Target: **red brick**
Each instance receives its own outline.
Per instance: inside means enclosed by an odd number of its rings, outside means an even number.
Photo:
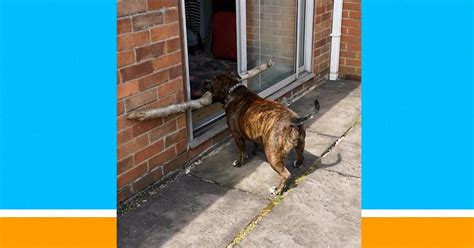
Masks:
[[[342,26],[345,27],[351,27],[360,28],[361,23],[360,20],[344,19],[342,21]]]
[[[169,78],[172,79],[182,76],[183,69],[181,64],[178,65],[173,67],[169,69]]]
[[[139,87],[140,91],[159,85],[164,82],[168,80],[169,76],[168,75],[168,70],[163,70],[147,76],[140,79],[139,80]]]
[[[185,114],[181,114],[177,119],[178,130],[179,129],[186,127],[186,116]]]
[[[136,179],[144,175],[147,171],[147,164],[143,163],[129,170],[118,176],[117,181],[117,188],[120,189],[134,181]]]
[[[134,32],[142,30],[158,25],[163,24],[164,22],[163,14],[159,11],[155,11],[157,12],[150,12],[134,16],[133,17],[132,19],[133,27]]]
[[[159,100],[152,103],[147,107],[151,108],[157,108],[170,105],[171,104],[176,103],[174,95],[171,95],[160,99]],[[166,123],[166,120],[165,121]]]
[[[346,47],[345,51],[346,50],[353,51],[359,51],[361,50],[361,46],[360,43],[345,43]]]
[[[153,60],[153,66],[155,70],[161,70],[181,63],[181,52],[173,52],[175,53],[168,54],[164,56],[162,56]]]
[[[179,18],[178,13],[178,8],[176,7],[173,7],[166,9],[165,14],[165,18],[164,16],[165,23],[169,23],[178,22]]]
[[[134,163],[133,156],[130,156],[117,162],[117,175],[119,175],[133,167]]]
[[[131,64],[135,62],[135,55],[133,51],[134,50],[128,50],[126,51],[125,51],[117,53],[117,68],[120,68],[127,65]]]
[[[357,56],[357,52],[351,51],[340,51],[340,57],[343,58],[356,58]]]
[[[132,134],[132,130],[131,128],[127,128],[117,133],[117,144],[118,146],[123,144],[129,141],[133,138]]]
[[[177,130],[176,123],[177,122],[174,121],[166,123],[164,125],[151,131],[149,134],[149,139],[150,137],[151,142],[161,139],[168,134],[173,132]]]
[[[152,158],[148,161],[150,169],[152,169],[158,166],[160,166],[173,159],[175,155],[175,147],[173,146],[171,147],[170,147],[159,154]]]
[[[148,10],[157,10],[163,8],[162,0],[148,0]]]
[[[329,20],[331,17],[331,13],[324,13],[322,16],[322,20],[323,22]]]
[[[154,71],[153,65],[151,61],[147,61],[145,62],[140,64],[134,65],[120,69],[122,80],[124,82],[137,78],[150,73]]]
[[[159,126],[163,124],[163,118],[155,118],[155,119],[139,122],[133,126],[132,133],[134,138],[146,132]]]
[[[175,133],[168,135],[165,140],[165,147],[169,147],[176,144],[177,143],[185,139],[186,139],[187,135],[186,134],[186,129],[181,129]]]
[[[148,9],[151,10],[155,10],[164,8],[177,7],[178,7],[178,0],[148,0]]]
[[[165,54],[165,42],[158,42],[160,43],[156,43],[142,47],[136,49],[136,58],[138,62],[145,59],[157,57]]]
[[[345,61],[345,65],[357,67],[360,67],[361,65],[361,61],[357,59],[352,59],[346,58]]]
[[[360,36],[344,35],[342,35],[341,40],[341,42],[354,43],[358,43],[359,45],[361,40]]]
[[[169,162],[163,165],[164,174],[166,175],[167,174],[183,167],[187,164],[188,159],[188,155],[187,153],[183,153],[175,158]]]
[[[349,11],[347,10],[343,10],[342,17],[343,18],[349,18]]]
[[[178,7],[178,0],[162,0],[162,3],[163,7],[169,8],[172,7]]]
[[[135,163],[140,163],[160,153],[164,148],[164,144],[163,140],[159,140],[159,141],[138,152],[134,155]]]
[[[126,186],[117,193],[117,202],[120,203],[132,196],[131,186]]]
[[[139,92],[138,81],[134,80],[135,81],[131,81],[117,85],[117,99],[121,99],[130,96]]]
[[[147,5],[146,0],[123,0],[117,2],[117,16],[120,17],[146,11],[147,7]]]
[[[361,19],[361,12],[359,11],[350,11],[349,16],[350,18],[355,19]]]
[[[134,153],[139,150],[143,149],[144,148],[148,145],[148,139],[147,135],[143,135],[131,141],[120,146],[118,146],[117,151],[117,159],[120,160]]]
[[[127,17],[127,18],[118,19],[117,22],[117,34],[119,34],[126,33],[131,31],[131,22],[130,18]]]
[[[186,151],[187,150],[187,146],[188,142],[187,139],[185,139],[181,141],[176,144],[176,153],[179,154],[180,154]]]
[[[151,172],[143,177],[139,179],[133,183],[133,188],[135,192],[137,192],[152,184],[160,179],[161,179],[162,175],[161,169],[157,169]]]
[[[157,98],[157,90],[153,89],[138,94],[129,98],[126,99],[125,102],[126,111],[128,112],[144,105],[152,102],[156,100]]]
[[[166,43],[166,52],[169,53],[179,50],[181,47],[181,42],[180,38],[174,38],[176,39],[167,40]]]
[[[123,114],[124,114],[125,108],[124,103],[123,101],[119,101],[118,103],[117,101],[117,107],[116,112],[117,110],[117,116],[119,116]]]
[[[361,10],[360,3],[354,3],[346,2],[344,3],[343,4],[343,9],[346,10],[350,10],[359,11]]]
[[[160,85],[158,88],[158,94],[159,98],[161,98],[169,95],[173,93],[178,91],[183,90],[183,86],[182,79],[180,76],[179,78],[172,80]]]
[[[360,28],[347,28],[347,34],[351,35],[360,36],[361,36],[361,32]]]
[[[150,35],[148,30],[136,33],[130,33],[124,34],[117,36],[117,51],[129,50],[129,49],[144,45],[150,42]]]
[[[123,130],[125,128],[129,127],[133,125],[133,123],[137,122],[137,121],[125,119],[127,118],[125,116],[121,116],[117,118],[117,124],[116,122],[117,130],[118,131]]]
[[[174,37],[178,37],[180,32],[179,29],[179,23],[172,23],[174,24],[169,24],[150,29],[150,36],[152,41],[157,41],[166,40]]]

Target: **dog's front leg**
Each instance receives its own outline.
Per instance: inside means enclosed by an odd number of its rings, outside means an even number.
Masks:
[[[233,161],[232,165],[235,167],[241,167],[244,163],[244,161],[247,157],[245,153],[246,152],[246,148],[245,139],[239,136],[235,135],[233,135],[233,137],[239,149],[240,154],[240,158],[237,160]]]

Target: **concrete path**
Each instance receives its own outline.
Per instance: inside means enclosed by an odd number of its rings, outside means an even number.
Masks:
[[[119,216],[118,227],[118,247],[224,247],[228,246],[255,247],[360,247],[360,241],[360,107],[360,83],[348,81],[328,82],[303,96],[290,107],[303,115],[313,108],[314,99],[318,98],[321,105],[320,113],[307,125],[307,132],[304,165],[298,169],[294,169],[290,166],[295,156],[293,151],[289,156],[286,163],[296,181],[291,188],[282,196],[274,198],[269,194],[269,188],[278,183],[278,177],[265,160],[262,153],[250,157],[245,167],[235,168],[230,165],[238,155],[236,144],[230,140],[207,156],[187,174],[178,175],[176,179],[161,187],[151,187],[134,201],[142,205]],[[252,144],[247,144],[248,154],[251,154]]]

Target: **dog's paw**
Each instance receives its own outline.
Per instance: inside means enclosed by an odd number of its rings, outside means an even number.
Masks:
[[[274,186],[269,189],[271,195],[277,195],[278,194],[277,190],[277,186]]]
[[[298,161],[294,161],[293,163],[293,167],[295,168],[299,168],[302,164],[301,162],[299,163]]]
[[[242,162],[241,162],[238,160],[234,160],[232,164],[233,167],[241,167],[242,166]]]

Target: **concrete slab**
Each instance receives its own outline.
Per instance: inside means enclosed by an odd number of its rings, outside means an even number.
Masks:
[[[360,96],[357,96],[357,91],[360,91],[360,88],[353,88],[357,85],[354,83],[348,86],[343,86],[346,84],[339,82],[328,82],[308,93],[290,106],[293,110],[302,115],[311,111],[314,107],[313,103],[315,99],[319,100],[321,107],[320,111],[317,116],[306,125],[307,129],[320,134],[340,137],[349,128],[350,128],[357,116],[360,116],[361,108]],[[336,86],[325,86],[328,84],[332,84]],[[351,95],[354,91],[356,95]]]
[[[361,129],[360,124],[349,131],[345,138],[332,149],[322,160],[322,164],[318,168],[336,172],[346,175],[361,178],[361,150],[360,141]],[[337,160],[342,160],[343,162],[330,167],[325,165],[332,164]]]
[[[118,220],[118,247],[225,247],[242,228],[246,226],[268,201],[251,194],[205,182],[190,175],[184,175],[162,189],[139,208],[122,216]]]
[[[240,247],[360,247],[360,179],[342,176],[336,173],[320,170],[316,170],[299,186],[289,193],[280,205],[276,206],[270,214],[260,222],[257,226],[241,243]]]
[[[347,93],[348,91],[350,95],[360,97],[361,95],[361,82],[357,81],[345,80],[341,80],[337,81],[326,81],[325,83],[318,87],[318,90],[324,91],[327,90],[333,90]]]
[[[239,157],[238,149],[233,140],[230,140],[219,150],[204,158],[202,163],[194,168],[190,173],[196,176],[219,184],[238,189],[268,198],[272,197],[269,193],[269,189],[278,183],[279,179],[278,175],[270,166],[266,161],[265,154],[261,151],[254,157],[251,152],[253,145],[249,143],[247,145],[247,153],[249,156],[248,162],[242,167],[237,168],[232,166],[232,161]],[[306,145],[304,154],[305,158],[304,164],[298,169],[293,168],[292,164],[296,157],[294,150],[289,154],[285,163],[293,176],[297,176],[316,161],[321,155],[336,139],[332,137],[324,136],[308,132],[306,139]]]

